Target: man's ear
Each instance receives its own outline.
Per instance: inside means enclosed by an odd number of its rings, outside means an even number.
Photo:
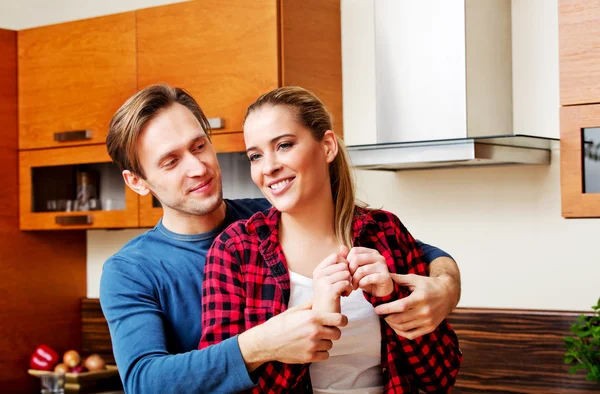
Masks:
[[[338,145],[337,138],[335,134],[332,130],[327,130],[324,135],[323,140],[327,162],[328,163],[333,162],[338,153]]]
[[[130,170],[124,170],[122,173],[125,182],[129,188],[140,195],[144,196],[149,194],[150,190],[146,182],[142,178],[138,176],[133,174]]]

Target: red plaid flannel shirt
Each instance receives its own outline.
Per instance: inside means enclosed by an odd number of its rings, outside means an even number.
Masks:
[[[278,225],[281,214],[273,208],[256,214],[246,221],[238,221],[227,228],[214,242],[207,256],[202,303],[202,320],[203,332],[199,348],[205,348],[265,322],[270,318],[286,310],[290,295],[290,279],[283,251],[278,240]],[[454,385],[462,358],[458,345],[458,339],[448,322],[443,321],[434,332],[412,341],[398,336],[381,318],[382,356],[381,365],[385,393],[418,393],[419,389],[431,393],[448,393]],[[354,245],[376,249],[386,260],[391,273],[427,275],[427,265],[422,260],[422,252],[415,240],[395,215],[382,210],[370,210],[357,207],[353,223]],[[254,372],[259,384],[250,392],[259,393],[269,393],[312,392],[308,364],[285,364],[278,362],[267,362]],[[378,298],[364,293],[367,300],[374,305],[407,296],[409,291],[396,285],[393,293],[386,297]]]

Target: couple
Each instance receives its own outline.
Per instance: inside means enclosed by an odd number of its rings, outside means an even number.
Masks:
[[[275,391],[280,392],[383,392],[450,391],[461,359],[456,338],[444,319],[457,302],[460,284],[455,263],[439,249],[416,242],[393,214],[354,206],[353,186],[343,146],[331,130],[331,121],[320,100],[301,88],[281,88],[262,96],[249,108],[243,129],[253,179],[274,207],[265,200],[222,200],[221,175],[204,114],[192,97],[181,90],[158,84],[144,89],[128,100],[113,118],[107,140],[109,154],[122,171],[126,184],[140,195],[153,194],[164,206],[164,215],[158,226],[129,242],[104,265],[100,290],[101,304],[110,328],[114,352],[127,393]],[[426,275],[426,261],[431,277],[393,273]],[[237,219],[252,219],[229,226]]]

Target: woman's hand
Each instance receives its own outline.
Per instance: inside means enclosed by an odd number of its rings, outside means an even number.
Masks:
[[[335,253],[328,256],[317,266],[313,272],[313,305],[312,309],[322,312],[333,312],[338,313],[341,311],[340,302],[340,297],[349,295],[352,290],[352,279],[345,256],[347,248],[342,247],[339,253]]]
[[[394,289],[393,281],[384,257],[376,250],[362,247],[361,247],[353,247],[348,254],[347,259],[352,277],[352,289],[360,288],[365,292],[376,297],[383,297],[389,295]]]

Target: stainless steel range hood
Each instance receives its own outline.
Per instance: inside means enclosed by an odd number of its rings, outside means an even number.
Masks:
[[[550,164],[552,143],[555,139],[526,135],[528,128],[522,124],[523,115],[514,119],[513,81],[511,0],[342,0],[342,45],[344,138],[354,167],[362,169],[394,170],[483,165],[524,164]]]
[[[555,139],[521,135],[498,136],[401,143],[388,143],[352,146],[348,148],[353,166],[358,169],[373,170],[408,170],[432,168],[493,165],[535,164],[539,165],[550,164],[552,143]]]

